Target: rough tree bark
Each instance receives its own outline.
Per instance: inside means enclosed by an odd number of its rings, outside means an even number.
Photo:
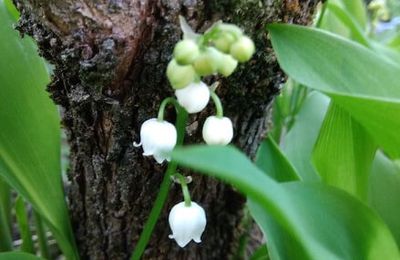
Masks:
[[[218,91],[224,105],[226,115],[233,119],[235,132],[234,143],[250,156],[254,156],[257,147],[266,130],[266,122],[271,100],[278,92],[284,77],[276,62],[264,26],[271,22],[286,22],[308,24],[318,0],[170,0],[15,0],[22,15],[18,27],[21,32],[33,36],[39,46],[41,55],[55,66],[53,78],[48,88],[52,98],[62,109],[62,124],[66,131],[71,149],[70,186],[68,193],[71,217],[77,242],[82,259],[127,259],[136,243],[151,208],[166,166],[158,166],[152,158],[143,158],[141,148],[135,148],[132,143],[139,140],[140,124],[147,119],[155,116],[161,100],[173,94],[165,76],[166,65],[171,57],[173,46],[181,37],[177,16],[182,14],[196,31],[203,31],[219,19],[239,25],[255,40],[257,52],[251,61],[239,67],[230,79],[218,79],[222,83]],[[193,199],[203,205],[207,213],[208,225],[200,245],[191,244],[184,249],[178,248],[174,241],[168,239],[169,229],[167,222],[168,209],[175,203],[182,200],[179,187],[171,187],[169,199],[146,251],[143,259],[226,259],[233,255],[239,238],[244,231],[241,225],[242,211],[245,200],[231,188],[212,179],[193,174],[194,180],[190,187]],[[214,111],[211,105],[206,111],[190,117],[187,129],[186,143],[201,142],[201,126],[206,116]],[[174,121],[174,113],[171,109],[167,119]]]

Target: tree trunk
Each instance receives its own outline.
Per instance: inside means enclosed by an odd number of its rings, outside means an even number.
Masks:
[[[66,131],[71,150],[69,175],[70,185],[68,192],[71,219],[82,259],[128,259],[136,243],[151,209],[166,167],[155,163],[153,158],[143,157],[141,148],[135,148],[132,143],[139,140],[140,125],[146,120],[156,116],[159,105],[163,98],[174,95],[165,77],[165,70],[175,44],[181,36],[177,15],[183,15],[196,31],[202,32],[219,19],[236,24],[255,40],[257,52],[251,61],[238,67],[237,71],[228,79],[214,78],[209,81],[220,80],[221,85],[217,91],[225,107],[225,114],[233,120],[235,133],[234,143],[252,158],[266,130],[270,103],[285,78],[278,66],[265,30],[265,24],[272,22],[290,22],[304,24],[310,23],[317,0],[240,0],[234,1],[218,0],[136,0],[16,0],[17,5],[22,14],[18,27],[21,32],[33,36],[38,43],[41,55],[54,65],[54,75],[48,88],[52,98],[62,109],[62,124]],[[168,200],[145,253],[143,259],[227,259],[233,256],[238,245],[238,239],[246,230],[241,226],[245,199],[228,186],[210,178],[192,174],[193,181],[189,186],[193,199],[205,208],[208,221],[206,230],[199,245],[191,243],[184,249],[179,248],[173,240],[168,239],[169,229],[167,222],[167,215],[171,206],[183,200],[178,184],[171,187]],[[185,143],[201,143],[201,127],[206,117],[213,113],[213,106],[189,118]],[[169,121],[174,121],[174,112],[171,108],[167,116]]]

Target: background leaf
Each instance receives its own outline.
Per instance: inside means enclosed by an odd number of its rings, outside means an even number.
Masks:
[[[268,250],[266,245],[265,244],[261,246],[256,250],[255,251],[250,258],[250,260],[266,260],[270,259],[268,254]]]
[[[370,171],[370,167],[374,158],[376,147],[368,134],[346,111],[332,102],[326,116],[319,135],[313,154],[313,161],[320,175],[325,183],[341,188],[363,200],[367,200],[368,186],[368,180]]]
[[[321,184],[308,184],[300,182],[292,182],[279,184],[263,173],[242,154],[232,147],[210,146],[198,146],[194,147],[176,149],[172,155],[172,160],[182,165],[219,178],[230,183],[263,209],[260,216],[266,216],[267,224],[259,223],[265,233],[268,244],[273,240],[277,254],[283,259],[398,259],[400,255],[396,244],[388,229],[372,211],[357,200],[341,191]],[[285,244],[285,240],[275,238],[274,233],[287,232],[286,236],[292,238],[293,243]],[[274,219],[275,223],[269,224],[268,218]],[[263,219],[256,216],[257,221]],[[294,244],[297,250],[292,250]],[[272,230],[269,225],[273,226]]]
[[[282,152],[272,138],[269,136],[263,141],[258,149],[256,157],[256,163],[258,167],[266,173],[272,178],[279,182],[293,181],[302,179],[297,174],[293,167]]]
[[[298,173],[304,181],[319,181],[320,178],[311,162],[311,155],[319,133],[330,99],[326,96],[316,91],[313,91],[308,94],[299,112],[296,116],[293,126],[286,135],[283,142],[281,144],[282,149],[288,159],[293,165]]]
[[[30,226],[24,200],[20,195],[16,200],[15,205],[15,213],[20,233],[22,241],[21,250],[25,252],[34,254],[35,252],[32,238],[32,234],[30,230]]]
[[[5,253],[0,253],[0,260],[42,260],[44,259],[31,254],[20,252],[7,252]]]
[[[398,244],[400,245],[400,203],[400,166],[386,157],[382,152],[377,152],[372,168],[372,172],[370,178],[369,203],[378,213],[387,224],[396,239]]]
[[[3,0],[0,0],[0,61],[0,103],[3,107],[0,111],[0,175],[14,188],[30,202],[37,211],[44,217],[65,255],[71,259],[77,258],[62,186],[60,164],[60,133],[59,118],[57,110],[45,91],[45,87],[49,80],[47,71],[43,60],[39,58],[33,43],[27,36],[22,40],[13,28],[14,17],[6,10]]]
[[[271,34],[272,42],[280,64],[284,71],[297,81],[309,87],[326,93],[342,107],[348,111],[354,119],[364,126],[377,143],[393,158],[400,158],[400,136],[397,131],[400,127],[400,121],[398,117],[400,110],[400,82],[398,78],[400,71],[400,66],[380,56],[364,46],[335,35],[320,30],[291,25],[279,25],[275,24],[268,27]]]
[[[10,189],[7,183],[5,183],[0,177],[0,252],[3,251],[8,251],[12,250],[11,227],[11,194]]]

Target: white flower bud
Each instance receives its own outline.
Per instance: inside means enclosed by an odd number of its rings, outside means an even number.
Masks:
[[[210,145],[226,145],[232,141],[233,135],[233,128],[231,120],[229,118],[225,117],[220,118],[216,116],[209,116],[206,120],[203,126],[202,134],[205,142]]]
[[[161,164],[165,160],[170,161],[170,153],[176,145],[177,139],[177,132],[175,126],[170,123],[166,121],[160,121],[156,118],[152,118],[144,122],[141,127],[140,133],[141,143],[139,144],[134,143],[135,146],[143,145],[143,156],[153,156],[156,161]]]
[[[175,205],[171,210],[169,217],[169,223],[172,233],[168,238],[174,239],[180,247],[184,247],[193,239],[196,243],[200,243],[202,234],[205,229],[206,223],[206,217],[204,209],[195,202],[191,202],[191,206],[185,206],[185,202],[182,202]]]
[[[186,109],[188,113],[197,113],[204,109],[208,103],[210,98],[210,91],[207,85],[201,81],[198,83],[190,83],[186,88],[176,90],[175,93],[179,104]]]

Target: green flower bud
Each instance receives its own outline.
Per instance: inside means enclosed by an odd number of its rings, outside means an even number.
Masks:
[[[194,60],[193,66],[195,70],[198,75],[203,76],[210,75],[216,72],[219,66],[219,65],[221,54],[218,50],[212,47],[207,47],[205,51],[201,52],[200,54],[195,61]]]
[[[229,53],[231,45],[235,42],[235,37],[232,33],[228,32],[224,32],[226,33],[222,33],[218,38],[213,41],[216,48],[222,52],[227,53]]]
[[[167,76],[169,80],[170,83],[174,89],[178,89],[186,87],[188,85],[193,82],[196,76],[196,74],[192,66],[190,65],[179,65],[174,58],[169,63],[167,69]]]
[[[238,41],[233,44],[232,45],[230,49],[230,54],[236,59],[240,62],[245,62],[249,60],[251,58],[255,51],[255,47],[253,42],[250,38],[246,36],[242,36]]]
[[[236,68],[239,62],[230,55],[226,54],[221,54],[221,57],[218,70],[219,73],[226,77],[230,76],[234,71]]]
[[[236,38],[240,38],[243,34],[243,31],[237,26],[233,24],[225,23],[223,23],[218,25],[218,29],[223,32],[229,32],[235,36]]]
[[[193,63],[193,61],[197,58],[199,54],[199,50],[198,46],[195,41],[188,39],[181,41],[177,43],[174,49],[173,55],[178,64],[183,65],[187,65]]]

